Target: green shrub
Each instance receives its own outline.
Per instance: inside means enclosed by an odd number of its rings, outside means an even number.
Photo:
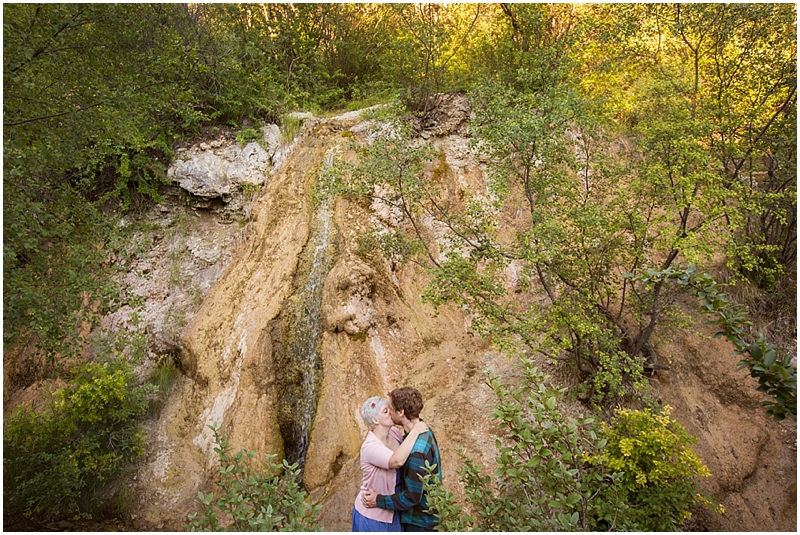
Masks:
[[[43,521],[67,516],[88,517],[102,505],[104,487],[116,477],[130,460],[144,454],[144,437],[138,421],[147,409],[147,396],[153,388],[137,384],[129,363],[119,362],[89,363],[77,367],[69,385],[55,392],[45,411],[36,411],[26,404],[17,409],[7,421],[3,440],[4,506],[6,513],[20,514]]]
[[[236,133],[236,140],[240,145],[244,145],[251,142],[257,142],[261,143],[263,140],[263,134],[257,130],[251,127],[246,127]]]
[[[181,374],[172,357],[166,356],[162,356],[157,363],[156,367],[149,379],[149,383],[152,384],[155,391],[155,395],[151,401],[148,410],[148,417],[157,417],[160,413],[166,403],[170,390]]]
[[[628,506],[620,519],[625,528],[631,530],[674,531],[679,529],[683,521],[691,516],[690,507],[697,504],[707,505],[711,502],[700,493],[696,482],[697,478],[710,476],[710,472],[688,445],[696,443],[696,438],[687,434],[681,425],[670,418],[670,409],[667,405],[660,414],[653,414],[649,409],[639,410],[618,409],[610,424],[604,422],[602,435],[607,444],[601,452],[587,459],[592,464],[601,464],[614,471],[621,473],[621,495]]]
[[[280,135],[281,143],[290,143],[301,131],[303,123],[303,119],[287,114],[281,117]]]
[[[256,453],[245,448],[232,455],[226,435],[220,435],[216,426],[212,425],[216,446],[214,450],[219,456],[220,466],[219,497],[215,497],[213,492],[206,495],[198,493],[198,502],[202,507],[201,511],[188,514],[189,523],[185,527],[192,531],[219,531],[224,529],[236,531],[321,531],[317,518],[321,507],[310,503],[298,480],[300,471],[297,464],[290,464],[284,459],[282,465],[273,462],[274,455],[266,455],[266,461],[261,462],[262,471],[254,469],[252,460]]]
[[[585,462],[585,454],[604,447],[596,432],[599,428],[592,417],[566,418],[556,404],[564,391],[546,387],[546,377],[535,368],[530,360],[522,358],[523,385],[512,387],[501,382],[499,377],[488,371],[488,383],[498,399],[491,417],[497,422],[500,435],[496,442],[499,454],[496,458],[497,469],[491,475],[482,473],[484,469],[462,453],[465,464],[458,469],[472,516],[461,512],[461,506],[454,502],[454,496],[440,486],[429,481],[430,503],[439,512],[442,529],[463,531],[467,528],[480,531],[530,531],[597,530],[607,511],[612,523],[601,529],[614,529],[613,517],[626,506],[617,500],[619,474],[608,473],[603,465],[590,465]]]
[[[564,391],[547,388],[545,377],[524,357],[522,361],[523,383],[518,387],[509,387],[491,372],[487,373],[488,383],[497,397],[492,417],[498,424],[496,468],[493,474],[483,473],[483,468],[460,451],[465,464],[456,470],[464,487],[465,504],[458,503],[457,497],[429,474],[425,483],[431,509],[437,511],[442,531],[540,531],[675,530],[689,515],[688,508],[695,504],[709,504],[708,500],[698,493],[695,478],[710,474],[687,445],[694,441],[677,422],[670,419],[668,409],[656,416],[648,410],[620,410],[609,424],[598,425],[591,417],[567,418],[557,405]]]

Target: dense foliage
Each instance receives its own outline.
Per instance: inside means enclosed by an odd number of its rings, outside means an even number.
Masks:
[[[685,520],[691,516],[689,509],[696,504],[710,505],[710,501],[699,493],[697,478],[711,476],[710,472],[689,446],[697,441],[686,432],[680,424],[670,418],[670,409],[666,406],[660,414],[654,414],[648,409],[640,410],[618,409],[609,424],[603,421],[600,435],[605,445],[597,455],[588,459],[591,464],[605,466],[607,470],[619,474],[619,488],[614,490],[618,500],[625,505],[614,518],[606,511],[605,522],[614,521],[627,530],[678,531]]]
[[[4,186],[4,347],[35,340],[49,355],[79,350],[79,319],[93,321],[123,300],[109,275],[116,231],[110,217],[158,198],[175,139],[197,134],[206,124],[238,124],[261,119],[279,120],[282,112],[300,106],[340,105],[378,82],[369,64],[382,34],[373,32],[376,7],[314,4],[213,5],[157,4],[9,4],[3,6],[4,42],[3,98]],[[98,305],[87,306],[87,297]]]
[[[668,407],[657,415],[648,410],[617,410],[609,424],[590,417],[567,418],[557,404],[564,391],[549,388],[545,377],[524,357],[520,363],[523,374],[522,385],[508,385],[490,371],[486,376],[497,399],[491,417],[498,426],[496,469],[491,474],[462,451],[460,455],[466,464],[457,470],[464,487],[465,503],[459,503],[455,496],[429,474],[426,484],[430,505],[441,515],[440,529],[446,531],[674,531],[690,516],[689,507],[711,503],[698,492],[697,479],[711,474],[689,447],[693,440],[678,423],[670,418]]]
[[[544,5],[198,4],[10,4],[4,7],[4,339],[7,347],[34,338],[50,354],[79,347],[77,319],[92,319],[122,301],[105,268],[115,232],[106,215],[114,207],[128,208],[157,195],[175,138],[195,134],[205,124],[279,119],[285,109],[338,107],[354,99],[403,96],[412,109],[425,111],[434,92],[472,90],[480,148],[491,160],[498,195],[513,184],[524,189],[531,217],[515,246],[497,251],[539,270],[533,277],[554,295],[566,289],[563,306],[553,305],[548,322],[560,325],[554,343],[566,345],[580,370],[591,374],[605,367],[600,361],[618,360],[616,343],[587,325],[601,324],[611,338],[626,337],[625,358],[638,358],[662,312],[658,287],[651,306],[642,295],[638,325],[618,325],[616,318],[634,292],[630,281],[602,280],[603,272],[647,267],[667,268],[679,257],[700,264],[722,249],[731,268],[766,288],[792,273],[796,251],[796,50],[793,5]],[[563,233],[580,235],[564,247],[550,249]],[[547,247],[524,238],[541,234],[550,236]],[[602,389],[619,380],[611,372]],[[618,243],[632,240],[634,246],[618,249]],[[86,306],[86,296],[100,306]],[[633,143],[614,145],[622,137]]]
[[[282,464],[277,464],[273,461],[274,455],[266,455],[266,461],[261,461],[261,469],[254,468],[252,460],[256,453],[245,448],[233,454],[225,435],[220,435],[217,427],[212,425],[215,448],[220,464],[219,495],[198,493],[198,502],[202,509],[198,512],[189,514],[187,527],[192,531],[218,531],[222,529],[237,531],[321,531],[317,518],[321,507],[312,504],[299,482],[300,469],[296,463],[291,465],[284,459]]]
[[[502,39],[516,40],[520,17],[527,22],[525,35],[537,36],[536,48],[529,42],[503,59],[507,69],[471,85],[473,149],[487,165],[488,190],[472,193],[459,204],[438,188],[448,169],[443,155],[435,155],[399,123],[362,151],[364,157],[353,167],[342,166],[341,192],[351,196],[368,198],[386,205],[400,224],[386,218],[374,229],[372,244],[395,261],[414,261],[427,268],[435,279],[424,296],[436,305],[455,304],[472,313],[474,329],[508,351],[534,351],[556,361],[569,361],[587,380],[596,401],[605,403],[640,397],[647,387],[641,370],[659,365],[652,337],[657,327],[679,319],[678,293],[658,280],[651,283],[624,275],[633,272],[667,270],[683,261],[714,268],[722,251],[732,277],[770,288],[778,278],[793,278],[796,232],[794,213],[796,189],[795,128],[781,121],[795,114],[794,37],[747,10],[721,6],[600,6],[578,18],[574,7],[536,6],[504,7],[511,25]],[[515,298],[504,285],[508,267],[520,274],[515,292],[532,292],[546,307]],[[770,5],[757,12],[791,24],[793,10]],[[448,231],[443,241],[423,232],[425,219]],[[588,41],[608,48],[591,56],[579,45]],[[602,91],[580,76],[591,67],[595,83],[611,89]],[[498,213],[521,213],[514,221],[498,221]],[[755,228],[762,224],[770,228],[770,238]],[[745,95],[752,105],[742,110],[740,104]],[[779,67],[766,74],[766,61]]]
[[[153,391],[153,386],[136,382],[130,366],[118,360],[107,363],[89,363],[76,368],[68,379],[69,385],[56,391],[45,410],[35,410],[26,405],[19,407],[5,423],[3,443],[4,514],[22,514],[39,522],[62,517],[91,516],[107,498],[103,490],[131,461],[144,453],[144,436],[138,421],[148,408],[147,395]]]

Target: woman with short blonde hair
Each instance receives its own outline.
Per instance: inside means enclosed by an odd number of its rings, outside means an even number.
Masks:
[[[384,494],[394,494],[400,479],[397,469],[405,463],[419,434],[427,430],[427,426],[421,421],[403,438],[395,426],[390,415],[388,399],[376,395],[366,400],[360,410],[361,416],[370,429],[362,445],[360,456],[363,480],[359,494],[356,498],[352,516],[352,532],[369,532],[402,531],[398,514],[384,509],[365,507],[362,502],[362,496],[365,491],[372,489]]]

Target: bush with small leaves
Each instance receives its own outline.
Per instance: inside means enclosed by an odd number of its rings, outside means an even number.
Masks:
[[[601,435],[606,443],[605,447],[595,455],[586,458],[591,465],[602,466],[621,474],[621,495],[627,506],[618,519],[626,530],[671,531],[679,529],[682,522],[691,516],[689,509],[695,505],[708,505],[711,501],[699,493],[697,478],[710,476],[710,472],[688,445],[696,443],[696,438],[687,434],[684,428],[670,417],[670,407],[666,406],[658,415],[648,409],[640,410],[618,409],[610,423],[603,422]]]
[[[251,142],[263,142],[263,134],[254,128],[250,127],[246,127],[236,133],[236,140],[240,145],[244,145]]]
[[[130,460],[142,455],[144,451],[144,436],[139,423],[148,406],[147,396],[155,390],[152,385],[137,383],[130,365],[122,361],[103,363],[87,363],[76,368],[68,386],[57,391],[45,410],[38,411],[25,404],[17,409],[5,424],[3,443],[3,499],[5,512],[43,521],[66,517],[89,517],[102,506],[105,485],[121,472]]]
[[[456,470],[464,487],[464,504],[429,472],[424,483],[430,507],[438,512],[441,531],[562,531],[665,530],[678,528],[688,515],[690,505],[711,503],[697,492],[695,477],[708,475],[708,471],[688,446],[693,440],[678,423],[670,419],[668,409],[656,416],[648,410],[619,411],[611,423],[599,425],[590,417],[568,418],[557,405],[563,391],[546,387],[547,378],[535,368],[530,360],[521,358],[523,381],[519,387],[510,387],[491,372],[487,372],[488,383],[497,397],[492,418],[498,425],[496,468],[493,474],[488,473],[461,449],[459,453],[465,464]]]
[[[594,417],[567,418],[557,405],[564,392],[547,387],[547,378],[534,367],[530,360],[521,357],[522,385],[515,387],[505,384],[491,372],[487,372],[488,383],[498,399],[491,417],[498,423],[500,435],[496,443],[499,454],[496,458],[497,467],[493,474],[483,473],[483,468],[461,451],[465,464],[458,469],[470,513],[463,512],[454,495],[429,478],[426,484],[430,505],[440,513],[440,529],[462,531],[468,528],[479,531],[545,531],[615,529],[614,517],[627,506],[618,499],[620,474],[613,473],[601,465],[591,465],[585,461],[585,456],[603,448],[604,442],[596,435],[599,430]]]
[[[262,471],[254,469],[252,460],[256,453],[245,448],[233,454],[226,435],[220,435],[217,425],[211,425],[216,445],[214,451],[219,455],[220,467],[219,495],[198,493],[198,501],[202,510],[188,515],[189,522],[185,527],[192,531],[320,531],[318,516],[321,506],[310,503],[307,494],[299,482],[299,469],[297,463],[289,464],[285,459],[281,465],[273,462],[275,455],[266,455],[266,461],[261,462]]]

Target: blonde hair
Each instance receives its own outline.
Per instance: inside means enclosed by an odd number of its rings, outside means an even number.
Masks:
[[[374,396],[365,401],[361,408],[360,413],[363,419],[370,429],[374,429],[376,425],[372,422],[372,418],[376,418],[384,406],[388,404],[388,399],[380,396]]]

